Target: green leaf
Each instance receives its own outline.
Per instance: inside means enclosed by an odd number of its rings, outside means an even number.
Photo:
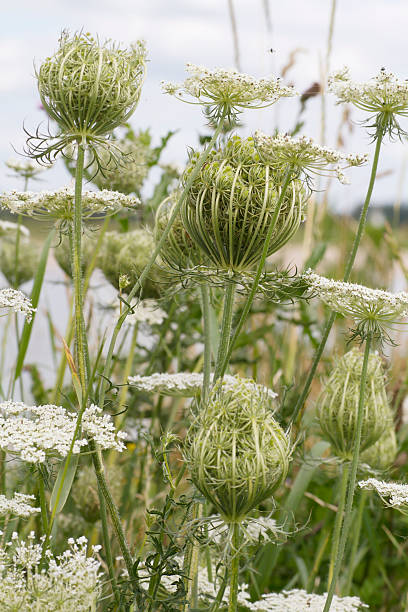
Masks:
[[[75,477],[79,459],[79,454],[75,454],[70,457],[67,457],[62,463],[59,469],[58,473],[52,492],[50,500],[50,511],[52,512],[56,504],[56,514],[61,512],[67,500]],[[64,479],[64,472],[66,463],[69,459],[69,463]],[[58,497],[58,503],[56,502]]]
[[[44,278],[48,257],[49,250],[56,231],[55,229],[52,229],[48,236],[43,247],[38,268],[34,280],[33,288],[30,297],[33,307],[37,308]],[[34,312],[30,322],[25,322],[22,333],[18,351],[14,381],[16,381],[21,374],[32,331],[33,325],[35,320],[36,312]]]

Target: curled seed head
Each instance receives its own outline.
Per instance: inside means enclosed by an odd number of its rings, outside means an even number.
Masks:
[[[124,233],[113,231],[105,234],[98,259],[98,266],[112,285],[119,289],[119,279],[125,275],[127,276],[128,284],[123,288],[124,292],[130,292],[148,262],[155,247],[154,237],[149,230],[140,228]],[[143,298],[158,298],[165,281],[163,273],[158,264],[154,264],[143,286]]]
[[[215,507],[227,523],[242,521],[249,512],[272,494],[285,478],[288,470],[291,450],[288,437],[273,417],[269,400],[260,392],[252,392],[238,381],[234,388],[225,391],[220,383],[215,384],[207,403],[199,412],[188,433],[186,457],[194,484]]]
[[[324,385],[323,390],[318,400],[318,417],[321,429],[330,442],[336,455],[345,459],[350,459],[353,453],[357,428],[357,420],[361,378],[363,362],[363,354],[358,348],[354,348],[343,356]],[[380,357],[375,353],[371,353],[368,360],[368,367],[364,395],[364,400],[362,433],[360,450],[363,451],[375,444],[380,437],[392,424],[391,412],[386,394],[385,381]]]
[[[224,148],[213,151],[189,189],[187,197],[181,209],[183,223],[190,237],[203,252],[208,260],[218,268],[239,271],[253,269],[260,260],[266,237],[277,205],[283,179],[282,174],[260,160],[252,138],[242,139],[236,135],[229,139]],[[268,253],[270,255],[280,249],[295,233],[304,217],[306,195],[300,180],[292,180],[282,202],[270,243]],[[185,184],[194,170],[199,155],[194,153],[182,178]]]
[[[88,33],[79,32],[71,36],[64,30],[59,41],[59,47],[55,54],[44,61],[36,72],[41,101],[47,113],[58,125],[62,134],[75,135],[83,141],[110,134],[116,127],[124,123],[134,111],[139,99],[145,72],[145,45],[139,41],[129,49],[122,49],[108,41],[102,44]]]

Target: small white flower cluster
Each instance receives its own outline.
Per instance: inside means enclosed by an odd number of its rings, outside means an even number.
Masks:
[[[164,92],[177,97],[183,101],[186,94],[188,103],[191,98],[198,100],[197,104],[207,105],[214,110],[217,117],[224,115],[234,116],[241,110],[248,108],[261,108],[272,104],[282,97],[289,97],[297,94],[293,88],[282,85],[279,78],[270,77],[258,79],[248,75],[232,70],[219,69],[211,70],[204,67],[188,63],[185,68],[190,75],[184,82],[179,84],[162,82],[162,87]]]
[[[40,508],[33,507],[31,502],[36,499],[34,495],[28,495],[17,492],[15,492],[13,498],[8,498],[4,495],[0,495],[0,516],[11,514],[15,516],[26,518],[33,514],[40,512]]]
[[[384,323],[392,323],[397,320],[408,316],[408,292],[391,293],[383,290],[373,289],[357,284],[333,280],[319,275],[308,269],[302,276],[313,292],[333,310],[343,315],[352,317],[356,321],[361,321],[365,319],[370,319]]]
[[[88,540],[84,537],[67,540],[70,548],[55,558],[49,549],[46,554],[47,562],[47,569],[41,569],[42,543],[35,542],[35,534],[31,531],[26,542],[19,540],[18,533],[13,533],[12,540],[0,548],[0,576],[1,580],[0,599],[0,610],[40,610],[44,612],[88,612],[96,609],[96,605],[101,593],[101,581],[100,564],[95,558],[95,554],[100,550],[101,546],[92,546],[92,556],[87,556]]]
[[[359,486],[363,489],[374,490],[392,507],[399,507],[404,505],[408,505],[408,484],[393,482],[387,482],[375,479],[376,478],[371,478],[359,482]]]
[[[301,589],[294,589],[287,591],[283,591],[279,593],[270,593],[263,595],[261,600],[253,603],[247,603],[246,608],[252,611],[263,612],[322,612],[324,608],[327,594],[311,594]],[[330,608],[331,612],[355,612],[369,608],[357,597],[334,597]]]
[[[149,325],[161,325],[167,317],[167,313],[159,307],[157,301],[150,299],[146,299],[138,302],[131,302],[132,311],[127,316],[125,322],[130,325],[134,325],[138,323],[145,323]]]
[[[73,187],[67,186],[58,190],[52,191],[30,192],[31,191],[21,192],[14,190],[0,195],[0,206],[12,213],[25,215],[42,219],[48,217],[64,220],[70,220],[73,216],[75,192]],[[82,196],[82,218],[101,215],[113,214],[124,208],[134,209],[140,205],[140,201],[137,197],[126,195],[115,191],[104,190],[100,191],[83,191]]]
[[[32,306],[31,302],[21,291],[10,288],[0,290],[0,308],[9,308],[13,310],[17,313],[21,313],[26,317],[27,321],[31,321],[33,313],[37,310]]]
[[[25,237],[30,237],[30,232],[28,228],[20,224],[15,223],[3,220],[0,220],[0,237],[5,235],[6,236],[12,234],[16,234],[18,230],[18,232]]]
[[[368,159],[367,154],[345,154],[339,151],[317,144],[310,138],[303,136],[295,138],[286,134],[279,134],[275,136],[269,136],[257,130],[254,136],[255,144],[262,159],[273,166],[280,168],[292,166],[294,173],[303,171],[306,175],[317,174],[325,176],[333,174],[343,183],[348,183],[347,179],[343,173],[344,169],[354,166],[360,166],[366,163]]]
[[[201,389],[203,382],[203,373],[188,373],[184,372],[175,374],[163,373],[158,373],[148,376],[137,375],[128,378],[128,383],[140,390],[152,393],[161,393],[165,395],[181,395],[186,397],[193,396]],[[268,399],[274,399],[278,396],[273,390],[263,385],[259,385],[252,380],[230,375],[224,375],[222,383],[222,388],[225,392],[239,385],[241,390],[245,389],[250,394],[259,394],[266,395]],[[212,381],[213,375],[210,376]]]
[[[388,111],[404,116],[408,116],[408,78],[402,81],[397,78],[395,74],[388,72],[382,68],[376,76],[365,82],[358,82],[351,80],[350,71],[348,67],[344,67],[330,76],[328,80],[328,85],[329,91],[337,96],[339,102],[351,103],[362,110],[381,113]]]
[[[34,178],[38,174],[42,172],[48,168],[42,166],[35,161],[29,160],[23,161],[12,159],[5,162],[7,167],[12,170],[18,175],[24,178]]]
[[[78,414],[66,411],[64,407],[52,405],[29,406],[21,402],[15,402],[10,400],[0,404],[0,448],[8,452],[17,454],[22,460],[32,463],[41,463],[45,461],[47,455],[67,456],[74,435]],[[102,409],[94,405],[85,409],[82,419],[82,433],[90,436],[104,449],[112,448],[120,452],[125,448],[123,441],[128,435],[124,432],[115,432],[114,425],[109,415],[102,415]],[[73,451],[76,455],[87,443],[87,438],[83,437],[75,441]]]
[[[242,522],[241,527],[243,531],[245,543],[250,544],[257,543],[261,541],[272,541],[277,539],[278,529],[277,523],[274,519],[265,517],[259,517],[255,519],[246,519]],[[213,515],[208,517],[208,537],[218,545],[229,543],[229,528],[219,515]]]

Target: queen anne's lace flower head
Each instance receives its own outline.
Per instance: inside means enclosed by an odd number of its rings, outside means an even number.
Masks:
[[[36,310],[32,305],[31,301],[20,291],[11,288],[8,288],[0,290],[0,309],[6,308],[14,310],[16,313],[20,313],[24,315],[29,322],[33,314]]]
[[[271,105],[282,97],[289,97],[297,94],[293,88],[282,85],[279,78],[269,77],[258,79],[248,75],[232,70],[219,69],[211,70],[207,68],[188,63],[185,68],[190,75],[182,84],[168,83],[162,82],[164,92],[175,96],[179,99],[186,102],[205,105],[209,108],[209,116],[218,121],[221,117],[236,119],[237,114],[248,108],[261,108]]]
[[[362,489],[375,490],[378,494],[388,506],[395,508],[401,511],[405,514],[408,514],[408,484],[393,482],[387,482],[375,479],[376,478],[368,478],[370,479],[360,481],[359,485]]]
[[[25,461],[32,463],[43,463],[48,455],[62,458],[67,456],[74,435],[78,414],[66,411],[64,407],[52,405],[29,406],[21,402],[15,402],[10,400],[0,404],[0,448],[10,453],[15,454]],[[123,432],[115,433],[115,428],[110,416],[103,413],[102,408],[92,405],[85,409],[82,418],[82,432],[84,437],[77,439],[74,444],[73,451],[76,455],[87,442],[87,436],[92,438],[104,449],[112,448],[121,452],[125,447],[123,441],[128,435]]]
[[[8,221],[0,220],[0,237],[15,236],[19,232],[22,236],[26,238],[30,236],[30,232],[28,228],[20,224],[15,223]]]
[[[408,292],[392,293],[377,289],[372,289],[362,285],[334,280],[318,275],[309,269],[302,277],[316,295],[333,310],[345,316],[351,317],[357,325],[352,335],[364,338],[369,334],[378,341],[391,340],[386,330],[394,324],[408,316]]]
[[[20,540],[17,533],[13,533],[12,540],[0,548],[0,576],[1,580],[0,599],[0,610],[37,610],[59,612],[88,612],[96,609],[97,601],[101,594],[102,578],[99,561],[94,557],[99,550],[101,546],[91,546],[91,555],[87,554],[88,540],[84,537],[68,540],[69,548],[60,555],[54,556],[49,549],[46,553],[47,566],[46,570],[41,567],[42,551],[42,542],[36,541],[34,532],[31,532],[26,540]]]
[[[203,384],[203,374],[182,372],[174,374],[162,373],[158,373],[148,376],[137,375],[129,377],[128,381],[130,385],[142,391],[150,393],[160,393],[164,395],[189,397],[195,395],[200,392]],[[222,388],[226,391],[232,390],[238,387],[244,393],[244,389],[248,398],[252,395],[255,397],[265,396],[272,401],[278,396],[273,390],[263,385],[259,385],[252,380],[230,375],[224,375],[222,382]]]
[[[257,130],[254,137],[257,149],[262,159],[273,167],[281,169],[291,169],[294,175],[304,176],[309,180],[313,174],[325,176],[334,175],[343,183],[348,183],[347,179],[343,172],[346,168],[364,165],[369,157],[365,154],[345,154],[336,150],[315,143],[312,139],[305,136],[295,137],[285,134],[279,134],[275,136],[269,136]]]
[[[35,495],[28,495],[17,492],[15,492],[13,498],[8,498],[4,495],[0,495],[0,516],[9,514],[14,516],[27,518],[33,514],[40,512],[40,508],[35,507],[31,504],[35,499]]]
[[[35,161],[27,160],[22,161],[11,159],[6,162],[6,166],[16,174],[26,180],[31,179],[35,179],[38,175],[46,169]]]
[[[246,608],[251,611],[262,612],[322,612],[327,598],[327,593],[321,594],[308,593],[304,590],[298,589],[294,589],[287,591],[283,591],[279,593],[270,593],[263,595],[261,600],[253,603],[247,603]],[[330,608],[331,612],[357,612],[369,608],[357,597],[342,597],[334,596],[332,603]]]
[[[41,220],[49,218],[57,220],[60,226],[73,219],[74,209],[74,199],[75,195],[73,187],[67,186],[55,191],[25,192],[11,191],[0,195],[0,206],[14,214],[20,214],[36,218]],[[106,190],[100,191],[84,191],[82,195],[82,219],[103,217],[114,214],[124,208],[133,210],[140,205],[140,200],[136,197]]]
[[[369,127],[375,127],[374,138],[379,129],[384,133],[388,132],[390,136],[400,136],[406,133],[401,128],[396,117],[408,117],[408,79],[400,80],[392,73],[382,68],[376,76],[365,82],[356,82],[351,79],[349,68],[345,67],[331,75],[328,80],[330,92],[336,95],[339,103],[350,103],[362,110],[370,113],[367,123]]]
[[[115,128],[125,123],[134,111],[139,100],[144,79],[146,50],[143,41],[138,41],[128,49],[122,49],[109,41],[102,43],[88,33],[80,32],[71,36],[63,30],[59,42],[59,48],[53,56],[46,58],[36,72],[38,88],[42,104],[49,117],[58,124],[59,132],[56,136],[36,134],[28,138],[27,153],[32,157],[46,163],[51,163],[59,153],[66,154],[67,148],[70,144],[81,144],[87,148],[98,164],[99,158],[98,149],[105,146],[112,152],[112,145],[107,142],[107,138]]]

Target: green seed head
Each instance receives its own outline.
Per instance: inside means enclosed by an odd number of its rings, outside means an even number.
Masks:
[[[102,44],[88,33],[76,33],[71,37],[64,30],[59,41],[59,48],[55,54],[44,61],[37,72],[38,87],[42,103],[49,116],[56,121],[63,133],[74,133],[86,139],[90,135],[103,136],[109,134],[115,128],[126,121],[133,112],[139,99],[145,71],[145,48],[143,42],[138,42],[128,51],[107,42]]]
[[[202,264],[204,260],[204,256],[201,250],[198,246],[190,237],[185,228],[180,213],[172,225],[169,233],[160,253],[162,258],[170,268],[178,270],[183,270]],[[175,192],[164,200],[157,209],[155,221],[154,236],[158,243],[167,225],[180,193]]]
[[[11,240],[2,240],[0,246],[0,268],[1,272],[7,280],[10,285],[19,286],[33,278],[37,269],[39,261],[39,249],[20,237],[20,242],[18,251],[17,270],[16,269],[16,248],[15,237]]]
[[[226,523],[242,521],[249,512],[265,499],[269,497],[285,478],[288,470],[290,457],[290,443],[288,437],[272,416],[270,403],[262,393],[250,391],[238,381],[235,387],[227,391],[222,391],[222,385],[217,383],[211,392],[208,402],[199,412],[188,433],[186,457],[194,484],[222,516]]]
[[[137,281],[141,273],[149,261],[155,247],[155,242],[152,233],[146,229],[136,229],[126,233],[120,233],[116,231],[107,232],[104,237],[98,260],[98,266],[112,285],[118,289],[120,278],[126,275],[128,283],[122,290],[129,293]],[[143,286],[143,298],[155,298],[159,297],[165,281],[163,272],[158,264],[154,264]]]
[[[394,426],[393,426],[386,429],[377,442],[362,453],[360,459],[361,463],[369,465],[373,470],[384,471],[390,468],[390,466],[394,463],[397,453],[397,441]]]
[[[182,210],[183,223],[190,237],[200,247],[207,257],[216,267],[240,271],[254,268],[261,257],[266,237],[278,200],[283,178],[267,164],[261,162],[252,138],[242,139],[237,136],[232,136],[223,149],[213,151],[199,173],[190,189]],[[304,216],[305,202],[305,194],[300,181],[294,180],[290,184],[283,200],[269,247],[268,255],[277,251],[290,239],[297,230]],[[185,184],[194,169],[199,155],[194,153],[184,174],[183,180]]]
[[[321,429],[330,442],[336,455],[345,459],[351,459],[353,452],[357,427],[357,420],[361,378],[363,362],[363,354],[358,348],[354,348],[341,358],[337,366],[323,386],[323,390],[318,401],[318,416]],[[386,393],[385,380],[380,357],[375,353],[369,353],[368,365],[364,396],[363,419],[362,433],[360,450],[363,451],[375,444],[380,437],[392,424],[391,413]]]

